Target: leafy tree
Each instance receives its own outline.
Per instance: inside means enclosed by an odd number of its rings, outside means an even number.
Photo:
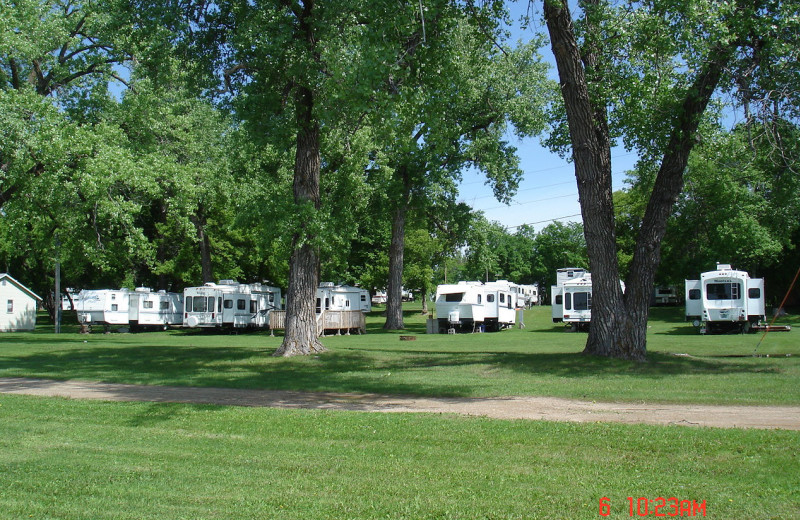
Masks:
[[[505,141],[506,128],[512,124],[520,135],[532,135],[544,127],[539,106],[544,104],[548,87],[543,66],[537,59],[536,42],[510,50],[497,45],[503,37],[499,21],[505,12],[499,3],[489,2],[481,10],[470,3],[463,8],[446,1],[425,4],[424,25],[420,24],[400,49],[396,68],[389,80],[386,110],[377,111],[380,147],[378,162],[386,168],[392,226],[392,236],[389,253],[386,329],[402,329],[401,289],[403,272],[406,222],[409,211],[427,213],[442,190],[454,190],[462,168],[475,167],[484,172],[498,199],[506,202],[516,189],[521,173],[517,164],[516,150]]]
[[[678,3],[657,1],[640,4],[587,0],[579,3],[583,13],[577,32],[567,3],[556,0],[544,0],[544,13],[560,77],[569,138],[577,178],[587,244],[595,290],[592,325],[584,352],[628,359],[646,358],[646,325],[649,301],[669,214],[682,189],[684,172],[702,119],[713,96],[720,88],[735,87],[737,79],[750,78],[748,92],[771,88],[790,76],[796,52],[797,22],[796,8],[789,3],[763,1],[723,3],[700,0]],[[646,159],[662,156],[637,236],[624,295],[618,285],[619,270],[611,186],[610,144],[616,135],[622,135],[627,146],[638,149]],[[795,102],[789,94],[779,101],[785,107]],[[794,42],[790,45],[776,44],[783,39]]]

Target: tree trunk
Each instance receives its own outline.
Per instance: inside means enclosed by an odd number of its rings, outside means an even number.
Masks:
[[[544,11],[561,83],[561,89],[566,108],[593,286],[592,322],[584,353],[635,360],[645,360],[647,322],[650,296],[656,269],[660,260],[660,246],[671,209],[682,188],[683,176],[700,118],[720,79],[722,70],[732,55],[734,45],[714,49],[705,68],[687,92],[640,229],[625,295],[620,289],[613,212],[609,135],[605,110],[592,103],[582,63],[594,68],[599,62],[590,42],[586,55],[582,56],[574,36],[571,17],[567,4],[552,0],[544,0]]]
[[[429,313],[428,298],[428,294],[427,289],[425,289],[421,292],[422,304],[422,309],[421,313],[426,315]]]
[[[281,356],[307,355],[327,350],[318,339],[315,309],[316,292],[319,276],[319,256],[317,248],[313,243],[314,236],[306,228],[306,223],[300,223],[300,231],[293,236],[293,249],[290,261],[289,280],[286,297],[287,304],[285,337],[281,345],[274,355]],[[295,203],[299,206],[312,205],[315,211],[320,208],[320,128],[313,115],[314,99],[313,92],[308,88],[300,87],[297,94],[297,115],[298,129],[293,188]]]
[[[392,218],[392,234],[389,255],[389,274],[387,290],[387,301],[385,329],[390,330],[400,330],[404,328],[402,308],[402,276],[404,268],[404,236],[407,207],[407,197],[405,196],[399,201]]]

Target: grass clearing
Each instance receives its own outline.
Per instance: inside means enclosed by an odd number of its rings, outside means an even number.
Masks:
[[[702,336],[682,320],[682,308],[653,308],[648,339],[649,360],[643,364],[581,355],[586,338],[585,333],[570,333],[550,321],[549,307],[541,307],[525,312],[526,329],[482,334],[424,335],[424,318],[414,306],[406,311],[406,331],[383,332],[380,312],[370,314],[366,336],[335,336],[322,339],[331,351],[319,356],[288,359],[270,357],[282,340],[265,332],[234,334],[181,331],[79,335],[75,326],[67,323],[67,332],[56,336],[44,325],[37,332],[0,335],[0,377],[18,376],[163,385],[226,387],[465,397],[520,395],[540,395],[608,401],[637,401],[716,404],[800,404],[800,342],[796,338],[797,331],[770,333],[758,349],[759,358],[752,355],[761,337],[757,334]],[[417,341],[399,341],[400,334],[417,334]],[[783,317],[783,323],[798,325],[798,315]]]
[[[800,432],[559,423],[535,421],[503,421],[445,415],[324,412],[141,403],[109,403],[4,395],[0,397],[3,432],[0,442],[0,518],[79,519],[229,519],[254,518],[289,519],[599,519],[599,499],[609,497],[613,518],[630,518],[626,497],[669,497],[706,502],[706,518],[797,518],[800,502],[795,485],[800,481]]]

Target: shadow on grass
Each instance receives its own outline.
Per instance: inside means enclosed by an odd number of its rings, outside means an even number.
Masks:
[[[491,371],[509,372],[527,377],[556,377],[576,381],[587,378],[629,376],[654,382],[685,374],[716,377],[742,373],[777,373],[780,369],[746,360],[710,360],[652,352],[645,364],[588,356],[578,353],[526,353],[462,351],[452,352],[378,349],[362,350],[342,348],[320,355],[297,358],[272,358],[272,349],[250,347],[134,346],[119,345],[112,348],[102,346],[0,356],[0,375],[180,386],[371,393],[406,395],[462,397],[473,396],[482,374]]]

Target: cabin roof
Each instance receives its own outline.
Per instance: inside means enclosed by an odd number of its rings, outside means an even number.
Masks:
[[[0,273],[0,281],[6,280],[10,282],[20,290],[31,297],[38,301],[42,301],[42,298],[29,289],[11,276],[7,273]]]

